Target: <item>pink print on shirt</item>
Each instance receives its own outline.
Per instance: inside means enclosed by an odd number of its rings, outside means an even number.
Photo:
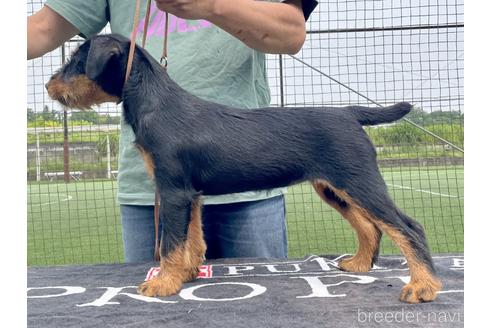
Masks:
[[[213,24],[205,20],[188,21],[184,19],[179,18],[173,15],[169,14],[169,33],[177,32],[181,33],[192,32],[199,30],[199,29],[208,28]],[[161,11],[156,7],[155,3],[151,3],[151,7],[149,23],[147,34],[147,36],[163,36],[165,28],[165,13]],[[144,24],[145,18],[142,18],[139,23],[138,28],[138,32],[143,33],[144,28]],[[195,24],[190,24],[192,22]]]

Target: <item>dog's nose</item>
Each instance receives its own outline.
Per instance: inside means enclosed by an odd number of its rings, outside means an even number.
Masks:
[[[60,75],[60,73],[59,72],[55,72],[50,78],[46,84],[45,85],[46,90],[48,90],[49,87],[51,83],[55,80],[59,79]]]
[[[50,84],[54,78],[55,75],[54,75],[52,76],[51,76],[47,83],[45,85],[45,89],[48,90]]]

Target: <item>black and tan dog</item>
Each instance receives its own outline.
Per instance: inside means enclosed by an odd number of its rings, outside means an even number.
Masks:
[[[177,293],[183,283],[194,279],[203,260],[206,247],[202,235],[200,194],[214,195],[287,186],[304,181],[310,181],[316,191],[324,201],[335,208],[355,229],[359,242],[358,252],[352,257],[339,262],[340,269],[353,272],[368,272],[377,258],[382,232],[386,232],[399,247],[407,260],[412,280],[403,288],[400,300],[412,303],[434,300],[441,285],[435,274],[433,265],[422,226],[399,210],[390,198],[385,184],[377,166],[375,149],[361,126],[396,121],[412,109],[407,102],[384,108],[370,108],[355,106],[340,108],[269,108],[246,111],[202,100],[188,93],[171,80],[164,69],[144,50],[137,47],[129,80],[124,81],[130,41],[122,36],[112,34],[93,37],[81,45],[69,61],[51,78],[47,85],[49,95],[68,107],[84,109],[108,101],[123,102],[124,119],[132,127],[136,137],[135,143],[142,153],[148,170],[160,190],[160,220],[163,226],[161,242],[161,271],[159,276],[139,286],[139,293],[149,296],[165,296]]]

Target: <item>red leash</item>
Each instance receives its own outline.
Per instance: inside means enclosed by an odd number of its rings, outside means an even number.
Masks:
[[[128,80],[131,70],[133,63],[134,54],[135,50],[136,43],[136,39],[138,28],[138,23],[140,11],[140,0],[136,0],[136,7],[135,11],[133,24],[133,28],[130,41],[130,46],[127,65],[125,78],[125,82]]]
[[[128,79],[132,68],[136,44],[136,40],[138,29],[138,24],[140,13],[140,0],[136,0],[136,6],[133,24],[133,28],[131,36],[129,53],[125,78],[125,83]],[[155,261],[160,261],[159,222],[159,208],[160,204],[159,200],[160,196],[158,187],[156,185],[155,193],[154,212],[155,242],[154,257]],[[162,55],[160,59],[160,63],[165,68],[167,68],[168,61],[167,56],[168,22],[169,14],[165,12],[166,17],[165,24],[164,43]],[[147,0],[146,12],[144,24],[144,28],[142,40],[142,48],[146,47],[145,46],[150,15],[150,8],[151,0]]]
[[[130,47],[125,78],[125,82],[128,80],[131,70],[133,63],[135,48],[136,44],[136,40],[138,29],[138,24],[140,13],[140,0],[136,0],[136,6],[130,43]],[[165,68],[167,68],[168,60],[168,46],[167,48],[168,40],[169,14],[165,11],[165,27],[163,47],[163,51],[160,60],[161,65]],[[144,24],[144,28],[142,40],[142,48],[145,48],[146,41],[148,28],[150,17],[150,8],[151,0],[147,0],[146,12]]]

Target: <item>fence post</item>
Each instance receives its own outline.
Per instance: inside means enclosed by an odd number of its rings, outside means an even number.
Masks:
[[[283,107],[284,107],[285,103],[284,96],[283,75],[284,74],[283,69],[283,61],[282,56],[283,55],[279,54],[279,75],[280,93],[280,106]]]
[[[64,142],[63,146],[64,160],[64,182],[69,184],[70,180],[69,167],[69,154],[68,133],[67,111],[64,107],[63,116]],[[62,45],[61,50],[61,54],[62,66],[65,62],[65,50],[64,45]]]
[[[110,144],[109,133],[107,133],[106,138],[106,142],[107,160],[107,178],[110,179],[111,179],[111,151]]]
[[[36,181],[39,182],[40,182],[41,178],[41,167],[40,169],[41,164],[40,153],[40,148],[39,133],[40,132],[36,131]]]

